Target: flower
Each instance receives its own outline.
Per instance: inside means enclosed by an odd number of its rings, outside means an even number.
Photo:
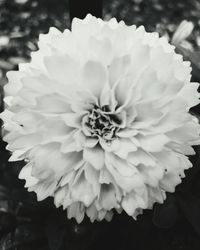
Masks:
[[[159,38],[158,33],[147,33],[143,27],[128,26],[122,21],[118,23],[115,18],[107,22],[89,15],[83,20],[74,18],[72,25],[72,31],[66,30],[63,33],[54,28],[50,28],[49,34],[39,36],[39,51],[32,53],[32,62],[19,65],[19,71],[12,71],[7,74],[9,82],[5,87],[5,102],[7,106],[1,117],[4,122],[4,128],[7,132],[3,138],[8,144],[7,149],[13,152],[10,161],[15,161],[25,159],[27,163],[20,172],[19,178],[25,179],[28,190],[36,192],[38,200],[42,200],[49,196],[53,196],[56,207],[63,206],[67,211],[68,218],[75,217],[80,224],[86,214],[92,221],[112,218],[113,210],[120,212],[124,209],[127,214],[135,218],[144,209],[151,208],[155,202],[163,202],[166,196],[165,192],[175,192],[175,186],[181,182],[181,178],[185,176],[184,171],[192,166],[187,156],[195,153],[191,145],[199,144],[200,140],[199,134],[200,126],[197,119],[189,113],[189,108],[199,103],[198,83],[190,82],[191,67],[189,62],[183,61],[182,56],[175,53],[174,46],[170,45],[165,38]]]
[[[193,49],[192,44],[190,43],[186,40],[191,34],[194,28],[194,24],[192,22],[185,20],[183,20],[179,25],[176,30],[172,37],[171,43],[177,47],[182,47],[184,48],[192,51]]]

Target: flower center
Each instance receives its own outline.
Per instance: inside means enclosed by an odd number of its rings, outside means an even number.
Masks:
[[[99,107],[95,105],[87,117],[85,123],[86,126],[88,131],[92,137],[100,137],[106,141],[110,141],[116,137],[116,132],[118,132],[120,128],[121,121],[117,115],[111,113],[108,106]]]

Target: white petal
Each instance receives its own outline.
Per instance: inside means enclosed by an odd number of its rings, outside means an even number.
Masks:
[[[90,163],[94,168],[99,170],[104,167],[105,162],[104,151],[100,148],[102,147],[96,146],[93,148],[85,148],[83,154],[83,158],[84,158],[86,162]]]
[[[130,66],[130,63],[131,59],[129,55],[126,55],[121,58],[114,58],[112,62],[111,63],[109,70],[109,83],[111,86],[115,85],[117,81],[123,77],[127,72]]]
[[[45,181],[47,182],[41,181],[43,182],[40,182],[35,185],[28,188],[28,191],[32,191],[36,192],[37,196],[37,200],[40,201],[41,201],[48,197],[48,196],[52,196],[54,192],[56,189],[57,182],[53,182]]]
[[[136,151],[137,150],[137,146],[129,139],[128,138],[124,138],[120,140],[120,145],[119,150],[118,148],[115,152],[114,150],[115,154],[124,159],[126,159],[129,153],[132,152]]]
[[[81,113],[68,113],[64,114],[61,116],[65,123],[69,126],[75,128],[80,128],[81,126],[82,118],[86,113],[87,115],[87,112],[83,112]]]
[[[108,210],[110,210],[116,207],[117,207],[117,202],[116,198],[115,191],[114,187],[112,185],[108,185],[104,184],[103,186],[102,184],[100,198],[99,197],[99,202],[103,209]]]
[[[57,206],[55,207],[60,207],[58,206],[62,205],[64,199],[66,195],[66,189],[65,188],[62,188],[58,189],[55,193],[54,200],[54,204]]]
[[[104,67],[101,63],[93,61],[89,61],[84,65],[82,75],[82,82],[81,84],[86,88],[90,90],[94,95],[95,96],[99,98],[104,85],[105,85],[107,80],[106,71]]]
[[[137,137],[137,139],[139,142],[141,147],[145,150],[149,152],[157,152],[162,151],[164,146],[169,142],[169,138],[163,134],[158,135],[148,136],[143,136]]]
[[[149,166],[153,166],[155,165],[157,160],[150,154],[139,148],[136,150],[138,151],[132,152],[131,151],[128,155],[127,161],[134,165],[143,164]]]
[[[74,217],[75,219],[76,217],[77,222],[80,223],[81,223],[84,218],[84,210],[85,210],[83,206],[80,202],[75,202],[69,206],[67,210],[68,214],[68,218],[70,219]]]
[[[116,182],[119,187],[128,192],[139,186],[143,186],[144,184],[140,175],[137,169],[129,165],[126,161],[119,158],[114,157],[111,153],[107,153],[106,156],[106,165],[109,171],[112,175]]]
[[[90,206],[93,201],[94,201],[96,194],[94,194],[92,187],[93,186],[89,183],[87,181],[83,175],[83,173],[77,180],[75,184],[73,184],[73,189],[71,189],[71,195],[73,199],[73,200],[83,202],[83,203],[86,207]]]
[[[28,187],[33,186],[38,183],[39,180],[31,175],[32,169],[32,165],[30,164],[28,164],[22,168],[19,174],[19,179],[24,179],[26,180],[26,184],[25,187]]]
[[[70,56],[66,55],[60,55],[56,56],[52,56],[46,57],[44,59],[44,63],[46,67],[48,72],[54,80],[64,84],[71,84],[75,82],[76,81],[77,71],[79,66]]]
[[[37,98],[37,104],[36,109],[42,112],[49,113],[66,113],[70,111],[70,108],[68,103],[65,99],[60,96],[53,94],[49,95],[48,95],[41,97],[43,98]]]
[[[100,189],[100,184],[98,180],[99,180],[99,171],[98,171],[95,169],[89,164],[85,164],[84,168],[84,172],[86,180],[92,185],[94,194],[97,196],[99,195]]]

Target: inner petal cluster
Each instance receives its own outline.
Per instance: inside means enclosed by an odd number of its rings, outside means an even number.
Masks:
[[[118,115],[111,112],[108,106],[98,107],[100,106],[94,105],[93,109],[89,111],[89,113],[85,118],[83,121],[83,127],[84,133],[88,136],[95,137],[103,139],[107,142],[108,142],[116,138],[116,133],[120,130],[120,126],[122,122]]]

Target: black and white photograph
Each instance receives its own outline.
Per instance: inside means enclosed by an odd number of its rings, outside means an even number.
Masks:
[[[1,250],[200,250],[200,0],[0,0],[0,246]]]

